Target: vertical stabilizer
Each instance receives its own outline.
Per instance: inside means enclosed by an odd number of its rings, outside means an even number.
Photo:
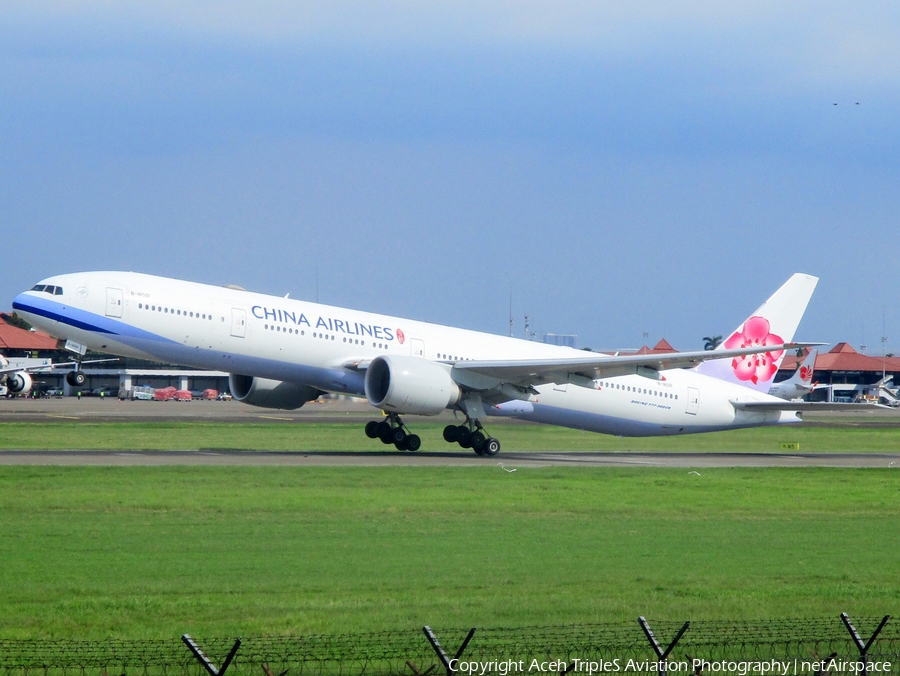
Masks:
[[[796,371],[791,378],[771,386],[768,392],[771,395],[788,400],[796,399],[802,397],[811,391],[813,387],[812,382],[817,354],[817,350],[810,350]]]
[[[728,349],[782,344],[793,340],[795,333],[818,281],[818,277],[796,273],[783,285],[716,349]],[[743,385],[767,393],[784,356],[784,350],[770,352],[731,359],[710,360],[696,367],[698,372],[723,380]]]

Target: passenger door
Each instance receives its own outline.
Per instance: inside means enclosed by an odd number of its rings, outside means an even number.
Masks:
[[[687,395],[686,414],[697,415],[699,408],[699,388],[687,387]]]
[[[411,348],[411,352],[412,356],[420,357],[424,357],[424,341],[420,339],[410,339]]]
[[[232,313],[231,336],[234,337],[244,338],[246,335],[246,312],[244,309],[232,308]]]
[[[123,298],[123,290],[116,288],[107,288],[106,290],[107,298],[105,315],[109,317],[120,318],[122,317]]]

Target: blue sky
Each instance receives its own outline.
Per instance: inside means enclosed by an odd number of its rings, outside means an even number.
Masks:
[[[580,344],[596,348],[633,347],[665,337],[683,350],[699,347],[703,335],[729,333],[795,270],[822,277],[798,337],[810,340],[864,342],[878,355],[884,314],[889,351],[900,351],[900,226],[900,8],[894,3],[568,2],[254,2],[36,2],[0,5],[0,215],[6,255],[0,270],[2,303],[47,274],[88,269],[128,269],[311,299],[326,302],[500,333],[508,331],[510,293],[517,336],[528,312],[537,332],[578,333]]]

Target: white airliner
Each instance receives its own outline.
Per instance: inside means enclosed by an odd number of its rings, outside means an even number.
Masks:
[[[787,402],[766,393],[785,351],[812,344],[791,342],[818,279],[796,273],[716,350],[653,355],[608,355],[325,305],[130,272],[86,272],[49,277],[14,299],[13,308],[31,324],[84,352],[83,348],[228,372],[231,392],[238,401],[267,408],[294,409],[326,392],[363,396],[388,417],[366,424],[366,434],[405,450],[417,450],[422,442],[402,423],[401,414],[437,415],[447,408],[465,413],[465,423],[445,427],[444,439],[485,456],[497,453],[501,444],[482,429],[488,415],[504,416],[610,434],[633,436],[672,435],[797,422],[807,402]]]
[[[773,385],[769,390],[769,394],[783,399],[790,400],[798,399],[809,393],[813,388],[812,381],[817,352],[812,349],[802,362],[795,373],[789,379]]]

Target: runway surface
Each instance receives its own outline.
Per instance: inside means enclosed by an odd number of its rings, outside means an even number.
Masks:
[[[636,452],[560,452],[556,451],[502,452],[494,458],[478,457],[471,451],[423,452],[413,453],[390,451],[353,452],[263,451],[228,449],[188,449],[180,451],[85,451],[77,450],[55,451],[16,450],[0,451],[0,465],[103,465],[136,466],[188,465],[301,466],[496,466],[508,469],[562,466],[632,466],[686,468],[740,467],[900,467],[900,448],[897,453],[873,454],[826,453],[822,454]],[[186,403],[164,402],[124,402],[87,397],[80,401],[74,398],[0,400],[0,422],[122,422],[129,421],[152,422],[175,421],[230,422],[359,423],[378,418],[382,413],[363,401],[343,399],[312,403],[292,412],[261,409],[234,402],[201,401]],[[894,411],[874,411],[866,416],[830,414],[808,424],[824,427],[896,428],[900,436],[900,415]],[[420,420],[453,422],[452,414],[446,413],[436,418],[406,417],[411,423]],[[506,425],[530,424],[511,420],[497,421]]]
[[[369,405],[365,400],[345,398],[317,400],[295,410],[262,409],[233,401],[226,402],[197,400],[192,402],[120,401],[114,398],[85,397],[81,399],[67,398],[17,399],[0,398],[0,422],[54,421],[123,422],[127,421],[160,422],[198,421],[207,422],[252,422],[256,423],[277,422],[320,422],[324,423],[359,422],[381,418],[382,411]],[[864,412],[826,412],[804,415],[804,425],[819,427],[897,428],[900,433],[900,410],[876,409]],[[403,419],[412,423],[420,420],[429,422],[454,421],[454,415],[449,411],[435,417],[406,415]],[[491,418],[492,424],[529,424],[507,418]]]
[[[678,468],[772,467],[807,467],[900,468],[900,454],[765,454],[745,453],[533,452],[502,453],[492,458],[479,457],[472,453],[328,452],[202,451],[13,451],[0,451],[0,465],[117,466],[158,466],[181,465],[240,466],[496,466],[505,470],[562,466],[599,467],[626,467],[631,466]]]

